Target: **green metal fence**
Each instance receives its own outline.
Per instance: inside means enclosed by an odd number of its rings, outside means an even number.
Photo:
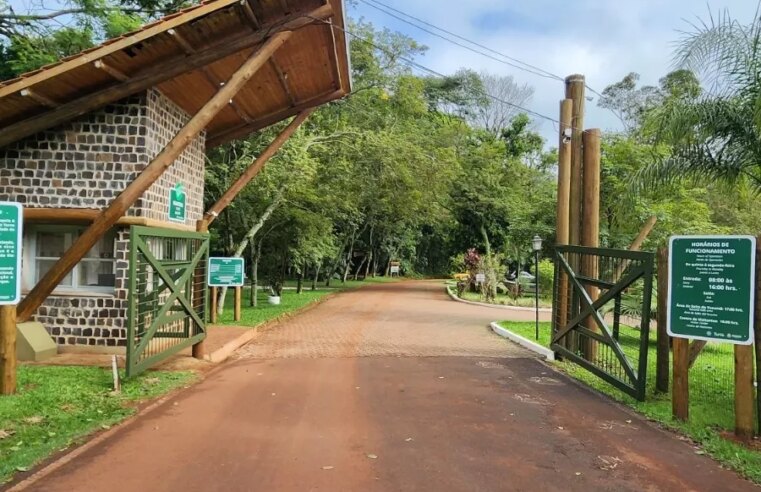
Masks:
[[[206,286],[206,264],[209,242],[208,234],[139,226],[133,226],[130,230],[130,249],[126,377],[131,377],[205,338]]]
[[[647,363],[651,310],[653,266],[654,253],[572,246],[557,246],[555,261],[555,287],[553,303],[553,332],[551,348],[561,356],[576,363],[640,401],[645,397]]]

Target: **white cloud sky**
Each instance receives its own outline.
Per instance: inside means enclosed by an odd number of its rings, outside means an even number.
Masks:
[[[672,50],[682,31],[690,30],[690,22],[696,22],[721,9],[728,9],[732,17],[745,23],[751,20],[757,8],[756,0],[644,0],[534,0],[523,2],[499,0],[379,0],[386,4],[508,55],[564,77],[575,72],[586,75],[587,84],[598,91],[621,79],[630,72],[639,72],[643,84],[654,84],[672,68]],[[528,106],[531,110],[557,118],[559,100],[563,97],[563,83],[518,70],[451,44],[391,17],[359,1],[348,10],[353,17],[363,17],[374,24],[407,34],[429,47],[428,53],[417,61],[441,73],[451,74],[462,67],[513,76],[519,82],[535,87],[535,95]],[[596,100],[587,103],[586,126],[617,130],[619,121],[609,112],[597,107]],[[554,146],[557,138],[553,123],[537,121],[537,129]]]

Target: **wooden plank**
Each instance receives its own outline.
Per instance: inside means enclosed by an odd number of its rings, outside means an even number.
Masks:
[[[211,301],[210,304],[210,323],[214,324],[217,322],[217,318],[218,288],[216,287],[211,287],[210,290]]]
[[[669,384],[669,366],[670,350],[669,337],[667,331],[668,273],[668,247],[663,247],[658,249],[657,256],[657,300],[658,304],[657,309],[657,331],[656,354],[656,391],[661,392],[668,392]]]
[[[672,414],[674,418],[686,422],[689,417],[689,370],[688,366],[689,344],[689,339],[675,337],[673,340],[673,378],[672,401]]]
[[[242,11],[244,15],[248,20],[249,23],[255,31],[261,27],[261,24],[258,19],[247,0],[240,0],[239,7]]]
[[[44,106],[51,108],[55,108],[61,105],[56,101],[37,92],[30,89],[24,89],[19,93],[23,97],[27,97],[32,100]]]
[[[301,112],[246,169],[240,176],[204,215],[204,219],[206,223],[206,228],[226,208],[245,187],[263,168],[266,163],[280,148],[309,116],[313,112],[314,108],[310,108]]]
[[[205,127],[208,123],[248,81],[277,49],[285,43],[292,33],[287,31],[274,35],[241,66],[230,79],[177,134],[151,162],[110,204],[77,239],[36,285],[19,306],[19,319],[27,320],[60,282],[93,246],[164,172]]]
[[[16,306],[12,305],[4,305],[0,307],[0,395],[10,395],[15,393],[17,388],[17,377],[16,372],[17,368],[16,351]]]
[[[734,345],[735,371],[735,435],[742,441],[749,442],[752,438],[754,434],[754,399],[755,395],[753,381],[753,347],[750,345]]]
[[[241,319],[241,301],[242,287],[234,287],[234,321],[239,322]]]
[[[93,222],[102,211],[98,209],[68,209],[46,208],[24,208],[24,222],[41,222],[57,224],[62,224],[81,223],[85,224]],[[195,227],[178,223],[136,216],[123,216],[116,221],[116,225],[135,225],[166,228],[185,231],[196,231]]]
[[[17,81],[0,88],[0,98],[54,77],[60,74],[89,63],[113,53],[123,50],[135,44],[161,33],[234,4],[240,0],[216,0],[186,10],[165,20],[161,20],[144,27],[139,31],[85,52],[66,61],[51,65],[49,69],[44,67],[28,76],[24,77]]]
[[[94,62],[94,66],[108,74],[113,78],[119,81],[123,82],[129,79],[127,75],[115,68],[101,60],[97,60]]]
[[[326,26],[330,31],[332,58],[329,55],[331,67],[333,73],[334,85],[335,89],[340,89],[342,86],[342,80],[338,59],[338,45],[336,40],[335,29],[331,18]]]
[[[283,71],[273,57],[270,61],[271,66],[276,73],[281,87],[286,94],[292,106],[296,106],[297,102],[291,89],[289,83],[287,79],[287,74],[283,72]]]
[[[342,90],[338,90],[308,100],[300,103],[294,107],[286,110],[276,112],[259,119],[253,125],[241,125],[207,137],[207,149],[214,147],[257,131],[310,108],[319,106],[326,103],[339,99],[345,95]]]
[[[754,334],[755,360],[756,372],[756,381],[761,382],[761,234],[757,239],[756,264],[756,287]],[[757,407],[758,429],[761,430],[761,391],[756,391],[757,399],[756,405]]]
[[[175,59],[148,68],[125,82],[115,85],[61,105],[57,108],[43,114],[35,116],[6,127],[0,135],[0,148],[20,139],[87,113],[105,105],[141,91],[184,73],[189,72],[235,53],[257,45],[268,36],[276,33],[291,32],[314,22],[313,18],[327,18],[333,13],[329,4],[318,8],[305,15],[297,15],[284,19],[261,30],[255,35],[240,36],[220,42],[194,55]]]

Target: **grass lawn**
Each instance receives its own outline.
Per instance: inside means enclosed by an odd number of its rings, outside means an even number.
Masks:
[[[702,446],[706,453],[756,483],[761,485],[761,452],[751,450],[722,437],[722,432],[732,432],[734,427],[734,414],[733,395],[731,390],[718,391],[711,383],[716,374],[732,374],[734,362],[733,347],[729,344],[715,344],[707,346],[690,372],[690,422],[684,423],[672,419],[671,394],[654,393],[656,360],[655,333],[651,331],[648,356],[646,402],[639,402],[600,379],[574,363],[560,360],[554,364],[564,372],[618,401],[631,407],[648,418],[689,437]],[[534,340],[535,326],[533,322],[522,322],[502,321],[499,325],[529,339]],[[637,352],[635,341],[639,335],[638,330],[622,326],[621,330],[624,352],[632,359]],[[540,323],[540,343],[549,347],[551,323]],[[711,364],[699,364],[702,358]]]
[[[525,295],[516,299],[512,298],[506,294],[498,293],[493,304],[518,307],[535,307],[535,299],[533,295]],[[486,302],[479,293],[469,292],[465,291],[461,298],[465,300],[479,302]],[[540,297],[539,302],[539,308],[552,308],[552,299],[548,298]],[[448,287],[452,293],[456,295],[456,285],[448,285]]]
[[[289,289],[284,289],[281,298],[281,303],[277,305],[271,305],[267,302],[268,290],[260,288],[257,293],[258,307],[249,306],[251,287],[243,287],[242,298],[241,321],[237,322],[233,321],[233,315],[234,297],[232,291],[228,291],[225,301],[225,309],[222,315],[218,316],[217,324],[224,325],[254,327],[287,313],[292,312],[319,300],[331,293],[360,287],[377,283],[385,283],[398,281],[398,277],[376,277],[361,281],[348,280],[344,285],[338,280],[332,281],[330,287],[326,288],[323,281],[319,283],[317,290],[311,291],[311,282],[305,284],[301,294],[297,294],[295,290]],[[295,287],[296,281],[287,281],[285,287]]]
[[[118,394],[112,394],[112,377],[110,369],[90,367],[42,366],[20,365],[18,372],[18,394],[0,397],[0,483],[8,481],[16,471],[24,471],[53,453],[67,448],[95,430],[108,428],[136,412],[137,402],[158,396],[178,387],[185,386],[196,378],[192,372],[148,372],[124,382],[122,392]]]

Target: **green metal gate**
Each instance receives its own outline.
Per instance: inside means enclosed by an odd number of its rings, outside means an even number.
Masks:
[[[555,256],[555,287],[553,303],[553,329],[551,348],[563,357],[576,363],[640,401],[645,399],[647,361],[650,330],[653,260],[653,253],[574,246],[557,246]]]
[[[208,234],[139,226],[132,226],[130,230],[130,247],[127,349],[126,377],[131,377],[205,338],[206,286],[206,267],[209,243]]]

